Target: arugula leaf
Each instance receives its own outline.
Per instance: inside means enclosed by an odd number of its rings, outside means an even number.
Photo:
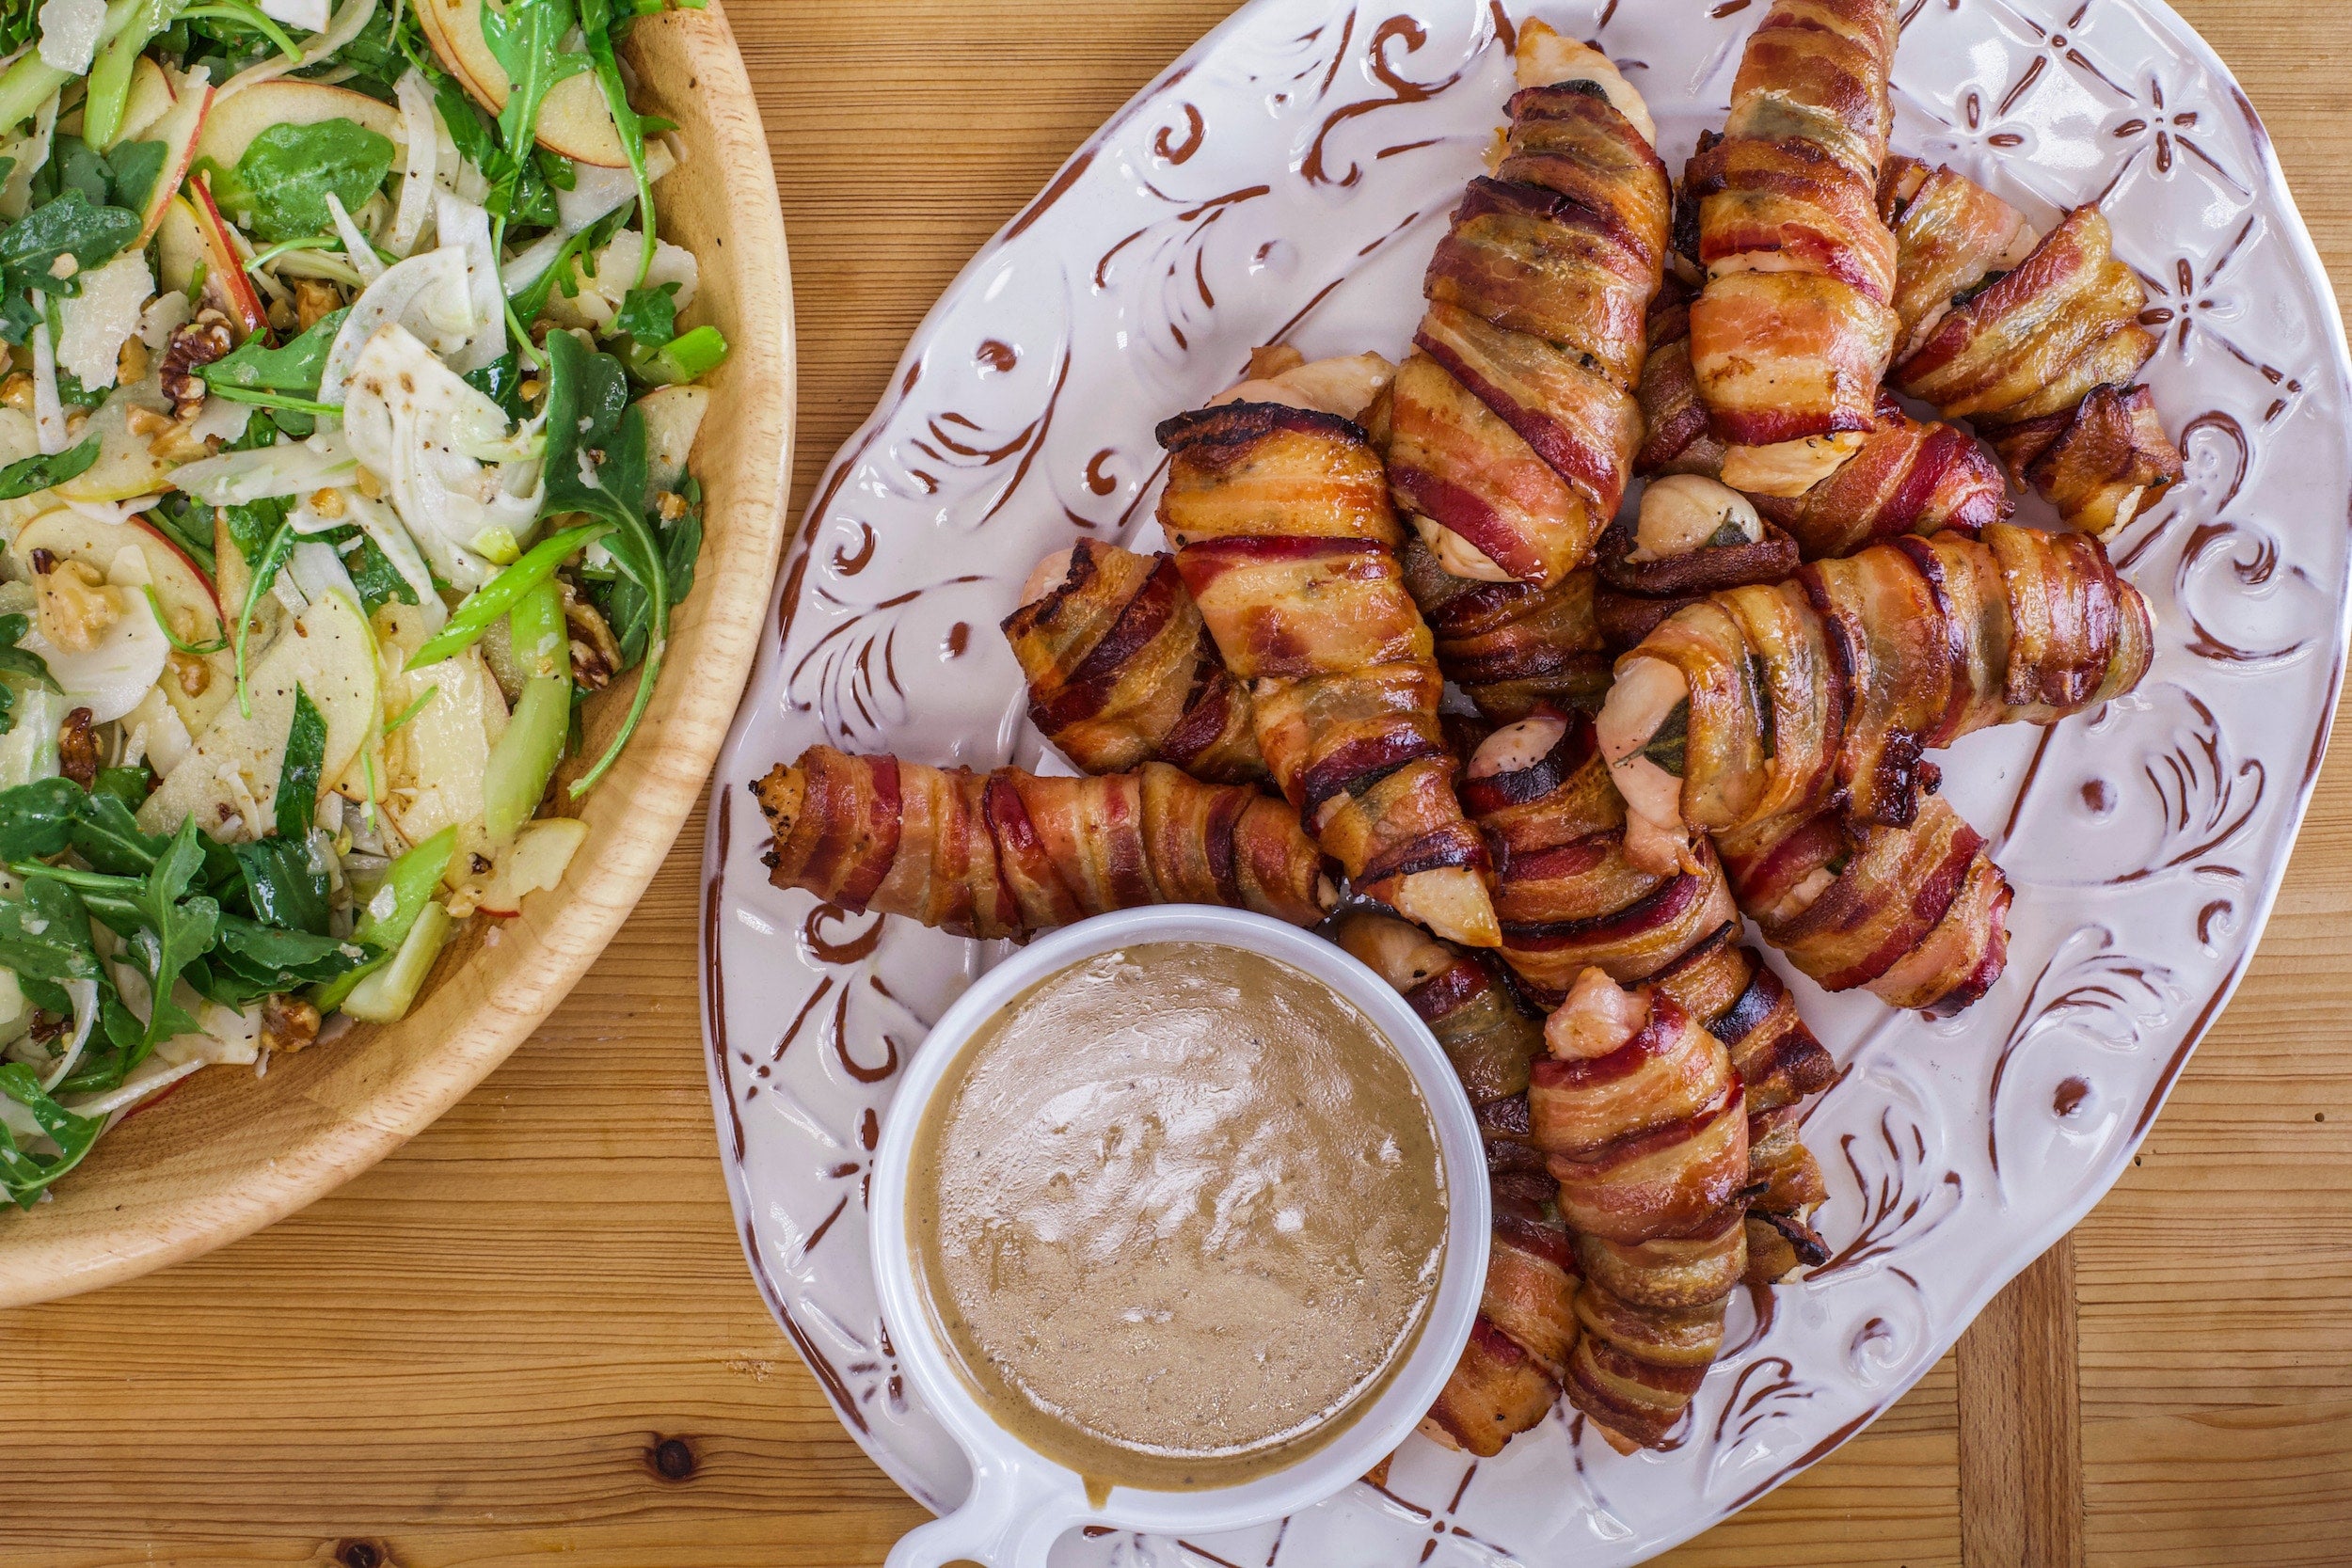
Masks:
[[[1677,704],[1645,744],[1641,754],[1668,773],[1677,778],[1683,777],[1691,705],[1687,698]]]
[[[0,791],[0,857],[11,862],[35,860],[63,852],[82,808],[84,793],[72,780],[52,777]]]
[[[635,283],[643,285],[656,255],[656,212],[646,163],[644,124],[631,104],[619,68],[614,41],[615,25],[610,0],[580,0],[580,18],[589,56],[593,61],[598,83],[628,157],[636,186],[642,245]]]
[[[71,255],[77,272],[103,265],[135,238],[143,223],[138,214],[118,207],[92,204],[81,189],[70,189],[0,232],[0,266],[8,287],[55,293],[66,292],[69,283],[52,271],[58,257]]]
[[[142,1046],[199,1029],[198,1021],[171,999],[171,988],[185,968],[213,945],[220,915],[216,901],[206,895],[188,896],[188,887],[203,865],[204,854],[196,822],[192,816],[184,821],[161,859],[141,884],[134,905],[144,927],[131,934],[126,954],[149,978],[152,1004]]]
[[[136,213],[143,213],[162,173],[169,150],[162,141],[141,141],[118,145],[105,153],[111,204]]]
[[[152,772],[145,764],[134,767],[118,767],[103,768],[99,771],[89,792],[92,800],[110,799],[122,804],[127,811],[135,812],[151,791],[155,781]]]
[[[648,610],[644,655],[631,705],[607,752],[570,788],[574,799],[587,793],[610,768],[642,719],[659,675],[668,632],[670,594],[666,556],[645,521],[642,508],[646,483],[646,435],[643,412],[628,404],[626,375],[617,359],[587,350],[569,333],[549,333],[546,346],[548,356],[543,515],[577,511],[613,524],[618,531],[606,544],[617,567],[645,594]],[[592,462],[588,453],[601,448],[602,462]]]
[[[277,928],[226,913],[219,919],[218,942],[208,960],[210,985],[205,993],[228,1006],[241,1006],[273,994],[332,982],[371,963],[378,954],[356,942],[318,934]]]
[[[238,866],[246,900],[257,918],[273,927],[323,936],[328,932],[330,886],[325,866],[315,859],[308,833],[298,837],[275,837],[230,846]]]
[[[612,325],[612,333],[628,336],[636,347],[651,352],[669,342],[675,337],[675,296],[682,285],[675,280],[656,286],[630,288],[626,293],[622,308],[615,313]]]
[[[199,509],[183,492],[172,491],[166,494],[161,503],[145,515],[145,520],[155,527],[172,544],[188,555],[208,580],[215,578],[217,566],[212,539],[210,508]]]
[[[327,355],[350,309],[346,307],[327,314],[295,339],[280,347],[272,348],[259,333],[220,359],[199,369],[198,374],[215,390],[230,388],[313,396],[319,389]]]
[[[518,422],[530,418],[529,406],[518,390],[526,377],[518,353],[511,347],[507,352],[489,363],[462,373],[461,379],[498,404],[510,420]]]
[[[291,556],[298,538],[292,526],[291,510],[282,498],[254,502],[248,507],[224,509],[230,515],[230,531],[250,565],[251,578],[232,638],[236,685],[240,712],[249,717],[251,709],[247,675],[247,653],[250,632],[262,600]],[[239,512],[264,516],[274,510],[276,523],[257,555],[236,532]]]
[[[59,689],[41,657],[18,645],[30,629],[30,618],[21,613],[0,614],[0,676],[8,676],[55,691]],[[14,726],[14,708],[18,694],[14,686],[5,679],[0,679],[0,736],[10,732]]]
[[[35,1003],[53,1012],[69,1012],[71,1006],[60,988],[63,981],[100,979],[102,967],[92,944],[87,910],[73,889],[52,878],[37,876],[27,880],[22,895],[0,900],[0,964],[15,972]]]
[[[385,604],[394,602],[415,605],[420,601],[415,588],[368,535],[355,529],[353,541],[334,541],[360,597],[363,610],[371,616]]]
[[[79,814],[71,830],[70,845],[95,870],[105,875],[133,879],[146,878],[169,848],[169,837],[144,832],[135,822],[135,808],[119,792],[111,789],[92,792],[73,802]]]
[[[101,439],[93,434],[79,444],[57,453],[33,455],[0,467],[0,500],[12,500],[56,486],[87,471],[100,456]]]
[[[571,0],[514,0],[502,7],[485,5],[480,15],[485,42],[509,78],[509,95],[497,119],[505,147],[516,156],[516,173],[519,173],[522,158],[533,145],[536,124],[547,96],[558,83],[589,68],[587,55],[563,53],[560,45],[578,21]]]
[[[318,792],[321,786],[326,731],[325,720],[303,686],[297,684],[288,739],[274,803],[276,832],[288,840],[305,840],[314,823]]]
[[[245,149],[233,169],[223,170],[207,159],[215,201],[265,243],[273,244],[329,231],[332,220],[325,198],[331,191],[348,211],[355,211],[381,187],[396,154],[391,139],[351,119],[337,118],[306,125],[278,124],[266,128]]]
[[[10,1131],[8,1119],[0,1119],[0,1195],[29,1211],[44,1190],[80,1163],[103,1131],[104,1118],[76,1117],[44,1093],[32,1068],[21,1063],[0,1064],[0,1094],[22,1107],[56,1150],[53,1154],[38,1154],[24,1148]]]

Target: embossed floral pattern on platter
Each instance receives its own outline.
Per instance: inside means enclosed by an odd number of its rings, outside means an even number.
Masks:
[[[1736,1305],[1725,1354],[1670,1452],[1619,1457],[1565,1408],[1491,1462],[1408,1443],[1386,1479],[1265,1528],[1199,1542],[1072,1536],[1057,1564],[1632,1564],[1733,1511],[1851,1436],[1929,1369],[1994,1291],[2076,1220],[2116,1179],[2246,962],[2278,883],[2323,746],[2344,655],[2352,395],[2333,302],[2251,107],[2213,55],[2157,0],[1908,0],[1897,76],[1899,147],[1960,166],[2044,222],[2072,203],[2102,202],[2165,341],[2147,376],[2188,461],[2188,481],[2115,546],[2159,617],[2159,658],[2142,689],[2085,721],[1971,737],[1948,759],[1947,792],[1994,840],[2018,891],[2009,974],[1976,1009],[1941,1022],[1792,984],[1846,1072],[1806,1124],[1834,1194],[1818,1219],[1836,1256],[1804,1282]],[[832,465],[787,561],[771,636],[717,778],[708,849],[707,1034],[721,1145],[749,1259],[767,1299],[866,1451],[926,1503],[952,1505],[967,1483],[961,1457],[906,1389],[876,1312],[866,1251],[865,1192],[882,1109],[928,1023],[995,955],[980,944],[829,908],[766,884],[749,780],[818,740],[941,762],[1058,767],[1025,723],[1018,672],[995,629],[1035,558],[1078,532],[1150,545],[1159,460],[1152,426],[1234,379],[1253,344],[1288,340],[1309,354],[1402,349],[1417,317],[1420,272],[1501,113],[1510,29],[1531,14],[1603,46],[1650,100],[1670,166],[1724,114],[1741,42],[1762,7],[1748,0],[1257,0],[1218,29],[1106,125],[972,264],[917,334],[883,404]]]

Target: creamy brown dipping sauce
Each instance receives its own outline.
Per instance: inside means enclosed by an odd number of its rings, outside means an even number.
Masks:
[[[1448,1218],[1445,1178],[1433,1117],[1402,1057],[1367,1017],[1317,978],[1248,950],[1203,943],[1160,942],[1090,958],[1039,983],[984,1025],[947,1071],[916,1134],[907,1205],[915,1263],[944,1335],[991,1416],[1030,1447],[1086,1476],[1099,1496],[1114,1485],[1167,1490],[1232,1485],[1291,1465],[1344,1430],[1411,1353],[1439,1279]]]

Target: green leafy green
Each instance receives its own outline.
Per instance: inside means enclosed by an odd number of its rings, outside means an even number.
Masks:
[[[21,613],[0,614],[0,674],[52,690],[59,689],[40,655],[18,645],[30,629],[30,618]],[[8,679],[0,679],[0,736],[13,730],[14,709],[18,692]]]
[[[10,1131],[8,1119],[0,1118],[0,1195],[29,1210],[46,1188],[80,1164],[105,1126],[103,1118],[76,1117],[48,1096],[31,1068],[20,1063],[0,1064],[0,1094],[23,1108],[54,1148],[54,1152],[36,1153]]]
[[[614,35],[615,25],[610,0],[580,0],[580,20],[589,57],[627,155],[636,186],[642,245],[635,283],[643,285],[656,255],[656,211],[646,162],[644,124],[632,106],[618,65]]]
[[[8,287],[53,293],[66,292],[72,272],[61,277],[56,265],[59,257],[71,256],[76,272],[103,265],[135,238],[142,225],[138,214],[119,207],[94,205],[81,189],[69,189],[0,232],[0,270]]]
[[[294,341],[275,349],[258,333],[220,359],[200,368],[198,372],[211,388],[269,391],[310,397],[319,389],[327,355],[349,311],[347,307],[326,314]]]
[[[629,288],[612,324],[612,332],[628,336],[637,347],[648,351],[660,348],[675,337],[675,296],[683,285],[675,280],[655,286]]]
[[[305,688],[297,683],[286,749],[274,802],[276,833],[290,839],[306,838],[313,825],[322,777],[326,736],[326,721]]]
[[[1677,778],[1683,777],[1690,714],[1690,705],[1687,698],[1677,704],[1645,744],[1641,754],[1666,772]]]
[[[267,244],[327,231],[333,220],[325,198],[332,192],[348,211],[355,211],[382,186],[397,150],[389,137],[349,119],[338,118],[304,125],[279,124],[265,128],[241,154],[233,169],[222,170],[208,162],[215,201]]]
[[[335,981],[367,967],[378,955],[368,945],[325,934],[280,928],[231,914],[221,916],[217,943],[208,959],[212,984],[207,993],[227,1005],[240,1006],[267,996]]]
[[[60,853],[66,848],[83,806],[84,793],[72,780],[52,777],[0,792],[0,858],[11,862],[35,860]]]
[[[105,797],[119,802],[127,811],[135,813],[152,790],[155,776],[144,763],[135,767],[116,767],[100,769],[89,791],[93,800]]]
[[[231,637],[234,653],[235,677],[240,712],[248,716],[251,710],[247,676],[248,639],[262,602],[299,540],[292,526],[291,510],[282,498],[275,498],[226,509],[230,530],[250,569],[250,582]],[[264,517],[275,519],[257,549],[241,530]]]
[[[532,147],[538,119],[548,94],[561,82],[591,67],[587,55],[563,53],[562,42],[578,21],[572,0],[512,0],[502,7],[485,5],[480,11],[485,40],[509,79],[509,94],[497,120],[505,147],[519,157]]]
[[[101,439],[93,434],[75,446],[53,454],[37,454],[0,467],[0,500],[13,500],[55,486],[86,472],[100,456]]]

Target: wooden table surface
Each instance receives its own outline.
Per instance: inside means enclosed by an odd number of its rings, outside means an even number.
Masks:
[[[850,1443],[753,1291],[729,1220],[706,1101],[696,992],[697,816],[631,923],[539,1036],[424,1137],[307,1212],[205,1259],[125,1287],[0,1318],[0,1564],[20,1568],[172,1563],[492,1568],[562,1552],[583,1568],[871,1565],[922,1515]],[[2122,1182],[2070,1241],[2026,1276],[1911,1396],[1843,1450],[1663,1561],[1683,1568],[1844,1563],[2030,1567],[2352,1564],[2352,748],[2329,763],[2259,958]],[[736,0],[731,14],[765,106],[800,291],[802,436],[793,505],[877,397],[904,340],[956,269],[1108,113],[1232,8],[1223,0]],[[2234,67],[2269,127],[2342,294],[2352,275],[2351,6],[2341,0],[2174,0]]]

